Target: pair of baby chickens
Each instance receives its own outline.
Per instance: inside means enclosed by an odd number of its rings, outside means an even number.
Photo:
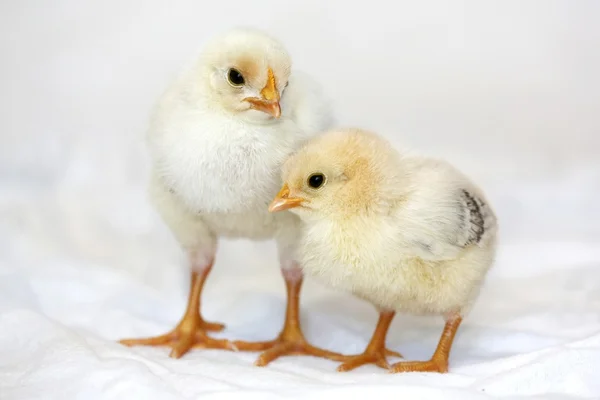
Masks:
[[[192,277],[188,305],[181,322],[170,332],[153,338],[121,340],[126,345],[162,345],[171,347],[171,357],[180,357],[192,348],[263,351],[255,364],[263,366],[283,355],[306,354],[343,362],[337,370],[345,371],[371,363],[394,372],[447,372],[450,349],[457,329],[477,295],[485,275],[494,260],[497,233],[496,218],[482,192],[462,174],[443,161],[400,153],[380,136],[360,129],[332,129],[332,112],[318,85],[309,77],[291,71],[291,58],[279,41],[255,29],[233,29],[210,42],[196,64],[181,75],[162,96],[152,118],[148,139],[153,165],[150,192],[154,205],[188,255]],[[208,332],[222,330],[224,325],[203,320],[199,305],[203,286],[213,264],[219,237],[265,240],[275,238],[287,293],[287,308],[283,329],[276,339],[265,342],[232,341],[212,338]],[[348,291],[374,304],[381,314],[367,349],[360,355],[343,355],[312,346],[303,336],[299,314],[299,296],[304,272],[333,287]],[[385,356],[401,354],[386,350],[385,337],[396,312],[444,316],[445,327],[431,360],[388,364]]]

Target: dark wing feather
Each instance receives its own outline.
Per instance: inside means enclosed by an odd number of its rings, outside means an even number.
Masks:
[[[460,245],[463,247],[479,243],[486,231],[486,220],[488,216],[487,207],[483,201],[468,191],[463,189],[461,192],[461,205],[463,210],[462,217],[462,232],[465,234],[460,236],[462,236]]]

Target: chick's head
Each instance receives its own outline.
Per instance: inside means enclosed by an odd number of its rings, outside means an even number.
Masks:
[[[328,132],[313,139],[287,160],[282,169],[283,186],[269,207],[270,212],[289,210],[304,219],[329,217],[346,218],[362,214],[381,211],[392,194],[393,188],[392,178],[387,171],[393,170],[396,163],[395,155],[386,141],[369,132],[356,129],[339,129]]]
[[[201,61],[203,82],[213,103],[248,120],[266,120],[280,117],[281,113],[280,100],[283,90],[287,85],[291,70],[291,58],[281,43],[265,33],[254,29],[244,28],[236,28],[212,40],[205,49]]]

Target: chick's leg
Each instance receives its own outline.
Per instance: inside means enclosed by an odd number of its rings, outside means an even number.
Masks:
[[[199,348],[222,349],[232,350],[233,348],[229,341],[211,338],[205,333],[208,331],[219,331],[223,329],[224,325],[218,323],[208,322],[203,319],[200,313],[200,299],[205,281],[212,267],[212,261],[205,266],[194,269],[191,275],[191,284],[187,307],[184,315],[179,323],[173,330],[165,334],[155,337],[136,339],[125,339],[120,341],[120,343],[129,346],[141,345],[156,346],[166,346],[171,347],[170,357],[175,358],[179,358],[189,351],[192,347]]]
[[[402,357],[402,354],[386,349],[385,344],[387,333],[395,314],[393,311],[381,311],[377,325],[372,337],[365,351],[361,354],[346,357],[346,361],[337,368],[338,372],[345,372],[367,364],[374,364],[381,368],[388,369],[389,365],[387,361],[386,356]]]
[[[454,338],[462,319],[459,315],[452,315],[447,320],[442,334],[437,347],[431,359],[427,361],[407,362],[400,362],[391,366],[391,372],[433,372],[444,373],[448,372],[448,359]]]
[[[253,351],[264,351],[254,364],[258,366],[265,366],[279,357],[289,355],[307,355],[339,361],[344,359],[343,355],[315,347],[308,343],[304,336],[300,325],[299,312],[299,296],[303,279],[301,270],[297,268],[282,269],[287,291],[287,305],[284,326],[278,337],[274,340],[265,342],[248,342],[238,341],[234,342],[235,347],[240,350]]]

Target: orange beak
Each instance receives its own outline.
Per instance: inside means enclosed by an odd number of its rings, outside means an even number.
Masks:
[[[267,83],[261,91],[261,98],[249,98],[243,99],[251,104],[251,108],[264,112],[271,115],[275,118],[279,118],[281,115],[281,110],[279,102],[280,96],[276,88],[276,81],[272,69],[268,67],[268,78]]]
[[[300,198],[289,198],[290,191],[288,185],[284,184],[281,190],[276,196],[269,206],[269,212],[274,212],[281,211],[300,206],[305,200]]]

